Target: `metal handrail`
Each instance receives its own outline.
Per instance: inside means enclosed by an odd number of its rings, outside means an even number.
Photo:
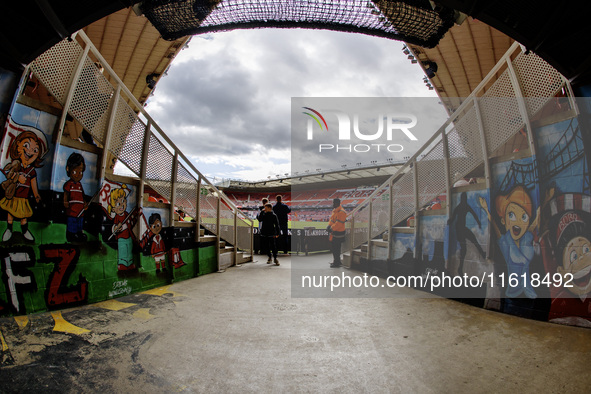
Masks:
[[[498,71],[503,66],[518,47],[521,47],[519,43],[515,41],[497,63],[471,93],[456,110],[432,136],[400,169],[382,184],[368,197],[347,215],[349,217],[365,207],[376,196],[378,192],[390,182],[395,179],[410,168],[413,162],[418,159],[420,155],[424,153],[438,137],[445,133],[446,128],[459,117],[462,113],[472,102],[472,98],[476,97],[476,94],[482,90]]]
[[[183,159],[184,164],[188,165],[193,172],[201,179],[231,208],[234,213],[240,211],[233,202],[193,165],[191,162],[165,133],[162,129],[143,107],[119,77],[114,71],[109,64],[84,32],[81,30],[75,34],[80,36],[84,43],[89,46],[91,51],[97,58],[101,64],[126,95],[139,112],[145,117],[158,132],[160,137],[170,146],[179,157]],[[246,223],[253,224],[253,221],[246,217]]]

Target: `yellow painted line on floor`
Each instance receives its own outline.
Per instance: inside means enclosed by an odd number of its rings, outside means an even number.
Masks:
[[[28,324],[29,323],[29,319],[28,316],[15,316],[14,319],[18,325],[20,329],[24,329]]]
[[[168,289],[173,285],[168,285],[166,286],[160,287],[149,290],[142,292],[142,294],[146,294],[160,296],[164,295],[169,293],[173,295],[173,297],[181,296],[183,295],[170,290]]]
[[[9,348],[7,344],[1,331],[0,332],[0,339],[2,351],[4,352],[8,351]]]
[[[144,320],[148,320],[155,317],[156,316],[149,313],[149,308],[141,308],[139,309],[133,313],[133,317],[136,318]]]
[[[96,303],[95,306],[106,309],[114,311],[117,311],[133,306],[137,305],[132,303],[127,303],[112,299],[111,300],[107,300],[102,302]]]
[[[55,322],[55,325],[53,331],[63,332],[68,333],[79,335],[90,332],[91,331],[74,325],[66,321],[63,317],[61,312],[50,312]]]

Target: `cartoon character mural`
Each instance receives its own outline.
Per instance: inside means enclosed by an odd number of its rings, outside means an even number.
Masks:
[[[509,277],[515,277],[519,279],[516,286],[507,286],[505,295],[510,298],[516,298],[522,294],[531,299],[535,299],[537,295],[531,284],[530,269],[530,264],[534,256],[534,231],[538,227],[540,207],[534,218],[532,200],[524,186],[514,186],[507,194],[499,194],[495,200],[495,212],[500,220],[501,228],[492,217],[485,198],[479,198],[480,204],[487,214],[497,237],[497,242],[506,264]]]
[[[547,215],[549,224],[541,240],[543,256],[547,271],[552,274],[551,281],[554,285],[551,289],[552,302],[550,312],[550,320],[587,326],[591,326],[591,278],[591,197],[578,193],[559,194],[550,200],[544,210],[544,215]],[[556,275],[561,275],[558,281]]]
[[[7,227],[2,236],[2,241],[6,242],[11,239],[14,231],[13,224],[15,219],[20,220],[22,234],[26,240],[31,241],[36,240],[28,228],[28,219],[34,214],[29,201],[29,196],[32,194],[36,202],[40,202],[41,198],[38,188],[36,168],[42,167],[42,161],[48,150],[47,141],[44,134],[40,130],[30,126],[17,125],[14,129],[20,132],[10,144],[8,150],[8,154],[11,160],[3,169],[6,179],[2,184],[5,195],[0,201],[0,208],[7,212]]]
[[[74,152],[68,158],[66,166],[66,172],[70,179],[64,184],[63,189],[64,190],[63,203],[66,210],[67,219],[66,226],[66,239],[70,242],[83,242],[87,240],[87,236],[83,233],[84,213],[88,208],[89,203],[84,200],[84,190],[81,182],[86,166],[84,158],[81,154]]]
[[[589,191],[589,171],[583,129],[577,117],[538,127],[535,132],[540,153],[546,160],[539,161],[540,187],[545,197],[542,206],[542,220],[540,246],[544,268],[549,278],[551,302],[548,317],[549,321],[591,327],[591,253],[591,198]]]
[[[128,188],[124,183],[118,188],[112,189],[109,196],[108,215],[114,214],[113,220],[112,233],[109,239],[113,237],[117,238],[118,250],[118,271],[134,270],[136,267],[133,261],[133,252],[132,226],[130,220],[132,216],[127,211],[127,204]]]
[[[151,240],[150,253],[154,259],[156,264],[156,273],[165,272],[166,270],[166,249],[165,245],[164,240],[161,234],[162,228],[163,228],[162,221],[160,214],[156,213],[152,213],[148,219],[150,236]]]

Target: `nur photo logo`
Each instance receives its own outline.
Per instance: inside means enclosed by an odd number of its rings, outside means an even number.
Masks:
[[[301,107],[306,111],[302,112],[308,117],[306,129],[307,140],[314,140],[314,133],[315,129],[325,133],[330,133],[327,120],[336,120],[338,132],[330,136],[334,139],[334,143],[318,143],[318,152],[332,151],[337,152],[355,152],[359,153],[374,152],[384,152],[399,153],[405,149],[400,140],[417,141],[416,136],[409,130],[416,126],[418,121],[416,116],[412,114],[379,114],[361,117],[358,113],[351,114],[341,111],[323,111],[324,115],[319,111],[310,107]],[[342,143],[348,141],[370,141],[375,143]],[[369,130],[370,125],[374,125],[374,130]]]

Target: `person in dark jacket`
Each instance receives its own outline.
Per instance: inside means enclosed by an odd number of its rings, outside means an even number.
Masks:
[[[258,219],[258,215],[264,211],[265,207],[265,205],[270,201],[266,198],[262,198],[261,202],[262,204],[263,205],[259,206],[259,210],[260,212],[256,216]],[[262,241],[259,241],[259,253],[263,254],[264,250],[261,248],[263,248]],[[261,224],[259,221],[258,229],[260,235]]]
[[[285,254],[288,254],[288,250],[291,249],[288,240],[288,215],[291,211],[290,207],[283,203],[282,202],[282,196],[278,195],[277,194],[276,199],[277,203],[273,207],[273,212],[278,216],[279,223],[281,230],[281,236],[283,249]]]
[[[267,198],[262,198],[261,202],[262,204],[263,205],[259,206],[259,210],[262,212],[264,209],[266,204],[269,202]]]
[[[269,202],[264,206],[264,210],[257,216],[260,226],[260,238],[262,246],[262,250],[267,250],[268,259],[267,264],[271,263],[273,257],[275,265],[281,265],[277,259],[277,248],[275,240],[280,235],[280,225],[277,216],[273,211],[273,207]]]

